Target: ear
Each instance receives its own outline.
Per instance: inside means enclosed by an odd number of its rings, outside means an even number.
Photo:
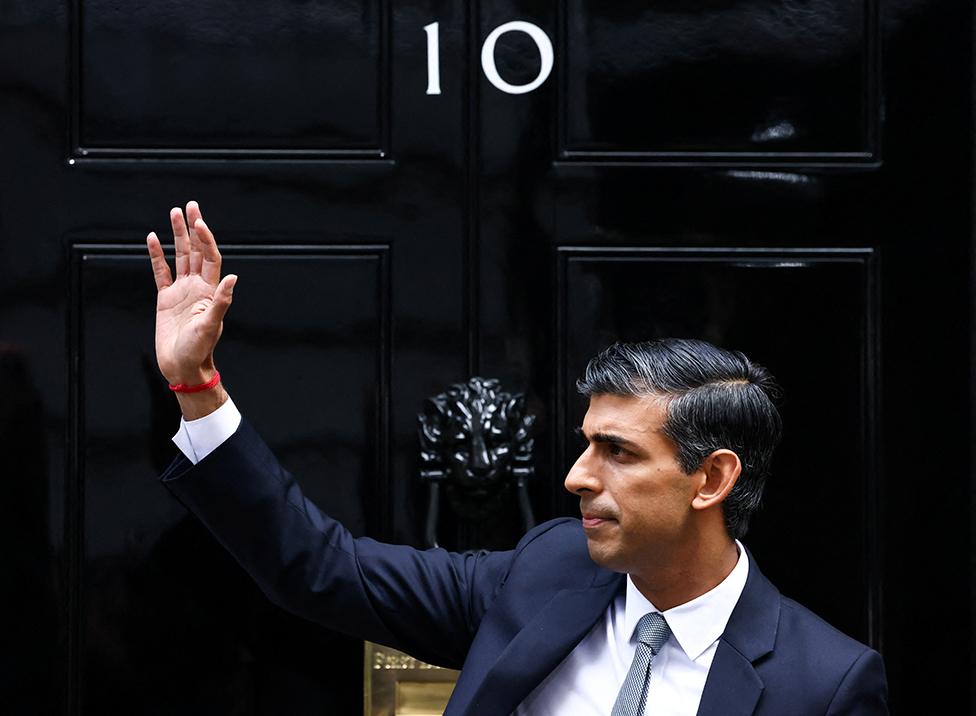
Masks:
[[[703,510],[718,505],[723,501],[734,486],[741,472],[741,461],[736,453],[727,449],[718,449],[705,458],[700,468],[703,478],[691,504],[694,509]]]

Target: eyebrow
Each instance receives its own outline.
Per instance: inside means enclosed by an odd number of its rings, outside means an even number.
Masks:
[[[587,437],[581,426],[577,427],[574,432],[584,439],[592,442],[613,444],[633,449],[640,449],[637,444],[618,435],[611,433],[597,432],[591,436]]]

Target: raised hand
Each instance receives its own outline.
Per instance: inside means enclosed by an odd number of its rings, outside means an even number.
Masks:
[[[173,208],[170,213],[176,253],[176,277],[174,281],[157,236],[153,231],[146,238],[157,290],[156,329],[155,342],[158,365],[164,377],[172,384],[195,385],[209,381],[215,371],[213,353],[222,331],[223,319],[230,305],[237,276],[230,274],[220,280],[221,257],[212,233],[204,221],[197,203],[191,200],[186,206],[186,221],[180,208]]]

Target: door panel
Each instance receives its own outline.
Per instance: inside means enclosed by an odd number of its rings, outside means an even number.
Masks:
[[[390,127],[388,6],[380,2],[282,3],[272,7],[225,2],[209,3],[173,2],[123,6],[104,0],[76,0],[74,22],[73,90],[77,156],[232,156],[236,158],[275,155],[298,158],[327,157],[345,154],[380,157],[386,152]]]
[[[684,159],[776,162],[789,161],[871,160],[876,138],[878,68],[876,58],[879,3],[821,2],[801,8],[789,3],[698,2],[624,6],[611,9],[601,3],[576,0],[560,4],[559,24],[562,78],[559,88],[560,158],[588,161],[646,161]]]
[[[881,563],[877,509],[880,485],[875,467],[877,446],[874,441],[877,343],[872,320],[877,298],[876,264],[871,250],[824,251],[715,249],[695,250],[641,248],[564,249],[557,253],[557,346],[562,357],[555,413],[566,420],[557,430],[562,474],[572,465],[581,448],[569,437],[582,421],[586,405],[575,392],[575,383],[590,357],[614,340],[643,340],[673,336],[696,336],[732,350],[747,345],[749,357],[769,368],[784,390],[781,408],[785,429],[761,509],[744,541],[758,555],[761,568],[786,595],[802,595],[802,602],[845,632],[865,642],[878,642],[879,592],[875,586]],[[567,512],[578,506],[567,492]]]

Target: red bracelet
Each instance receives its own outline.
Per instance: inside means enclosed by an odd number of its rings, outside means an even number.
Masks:
[[[220,381],[220,372],[216,370],[214,376],[208,381],[204,383],[195,385],[177,384],[169,384],[169,389],[174,392],[185,393],[196,393],[211,389],[217,385]]]

